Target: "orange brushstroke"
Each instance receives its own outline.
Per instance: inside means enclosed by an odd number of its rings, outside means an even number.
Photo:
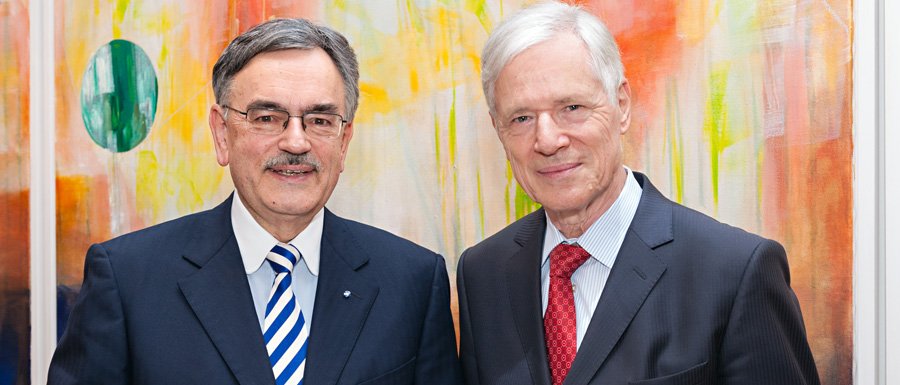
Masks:
[[[271,0],[264,1],[233,1],[229,3],[229,20],[233,20],[236,22],[231,26],[236,27],[231,36],[233,37],[248,30],[252,27],[262,22],[273,18],[286,17],[301,17],[316,20],[318,5],[314,2],[305,1]]]
[[[645,127],[648,120],[663,115],[664,103],[658,102],[664,99],[664,87],[666,78],[676,71],[681,62],[679,58],[684,48],[683,43],[677,34],[677,2],[673,0],[638,1],[630,3],[594,0],[579,2],[602,20],[614,36],[619,46],[626,75],[632,91],[633,123],[628,134],[624,138],[626,154],[634,154],[646,144]],[[639,156],[628,156],[629,164],[637,168],[641,168]]]
[[[13,192],[0,192],[0,246],[0,283],[0,295],[6,291],[12,291],[27,290],[29,286],[29,250],[30,234],[28,225],[29,221],[29,190]]]
[[[30,105],[29,22],[28,1],[0,1],[0,95],[0,110],[5,111],[0,118],[0,207],[0,335],[3,344],[0,348],[3,376],[10,383],[28,383],[30,356],[30,313],[31,291],[29,287],[30,269],[30,246],[29,213],[30,124],[29,113]]]
[[[108,182],[105,176],[90,177],[86,176],[58,176],[56,180],[57,198],[57,209],[58,281],[59,285],[77,286],[81,285],[84,258],[88,247],[93,243],[104,241],[111,237],[108,191]]]
[[[791,265],[792,285],[801,303],[809,340],[824,384],[848,384],[852,382],[853,343],[852,332],[852,262],[853,256],[852,211],[853,193],[850,187],[852,179],[852,119],[850,91],[852,87],[850,58],[840,48],[846,45],[833,44],[834,32],[842,30],[825,10],[797,7],[803,12],[795,17],[823,29],[820,33],[809,35],[804,23],[797,22],[792,39],[766,46],[767,63],[775,67],[767,76],[765,85],[766,108],[783,116],[783,134],[767,138],[764,145],[763,186],[763,235],[780,240],[787,250]],[[783,70],[783,84],[774,83],[772,74]],[[807,91],[815,92],[815,98],[809,98]],[[825,73],[829,76],[815,77],[815,73]]]

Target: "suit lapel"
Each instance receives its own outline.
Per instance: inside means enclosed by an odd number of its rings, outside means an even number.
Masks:
[[[197,272],[179,281],[179,286],[186,300],[233,374],[241,384],[273,384],[274,379],[254,308],[253,302],[237,243],[232,230],[230,216],[231,198],[210,212],[196,228],[198,232],[191,249],[186,251],[184,258],[198,268]]]
[[[506,285],[512,313],[531,375],[534,384],[551,384],[544,336],[541,300],[541,285],[540,276],[541,254],[546,218],[544,212],[541,208],[527,217],[514,240],[522,247],[506,260]]]
[[[359,271],[369,260],[366,250],[348,230],[343,219],[337,217],[326,209],[322,241],[319,279],[317,288],[312,326],[309,343],[305,378],[315,379],[317,383],[337,383],[352,351],[379,290],[377,286],[361,275]],[[344,295],[348,290],[350,294],[348,298]]]
[[[567,385],[588,384],[603,364],[655,285],[666,269],[666,265],[662,263],[652,250],[672,240],[672,204],[662,196],[641,173],[633,173],[643,189],[640,203],[619,252],[613,268],[571,369],[564,383]]]

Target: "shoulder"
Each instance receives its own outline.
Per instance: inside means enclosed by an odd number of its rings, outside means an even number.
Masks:
[[[496,233],[465,250],[460,258],[460,265],[465,258],[467,264],[493,263],[497,261],[499,256],[508,255],[517,251],[530,242],[542,242],[546,223],[546,219],[543,209],[539,209],[510,224]]]
[[[754,256],[764,250],[784,256],[784,250],[778,243],[734,226],[723,223],[701,212],[674,202],[663,196],[643,174],[635,173],[635,177],[641,185],[643,190],[641,200],[629,229],[629,233],[637,236],[664,263],[669,266],[669,274],[682,270],[687,277],[701,272],[726,278],[739,278],[749,264],[755,260]]]
[[[131,266],[136,269],[147,268],[151,265],[160,265],[169,260],[180,259],[190,250],[217,248],[227,240],[233,238],[230,217],[230,199],[215,208],[177,218],[139,230],[131,232],[92,246],[88,253],[102,253],[114,264],[120,266]]]
[[[368,255],[370,259],[393,265],[399,265],[429,267],[433,267],[437,261],[443,262],[443,258],[438,254],[412,241],[387,231],[371,225],[340,217],[326,210],[325,227],[323,234],[323,244],[328,242],[334,245],[340,244],[342,248],[347,247],[363,252]]]
[[[193,232],[189,230],[197,227],[199,222],[202,222],[203,213],[195,213],[131,232],[119,236],[101,243],[102,246],[110,248],[125,248],[146,246],[148,243],[153,244],[158,247],[162,244],[175,242],[192,237]]]
[[[215,223],[217,218],[223,218],[220,212],[221,206],[213,209],[187,215],[142,229],[131,232],[101,243],[106,248],[124,249],[137,248],[147,250],[149,245],[154,249],[159,249],[170,245],[187,243],[196,237],[200,231],[209,230],[211,226],[222,227],[223,223]],[[227,227],[230,228],[230,217],[225,216]]]
[[[719,221],[707,215],[687,207],[673,203],[673,231],[676,242],[687,244],[708,245],[718,245],[726,250],[746,250],[751,251],[764,242],[777,243],[740,228]]]
[[[654,248],[654,253],[669,266],[669,275],[682,273],[689,277],[698,274],[720,277],[722,282],[730,282],[737,283],[751,265],[760,263],[786,266],[786,254],[784,248],[777,242],[745,230],[719,221],[710,216],[685,206],[670,201],[671,211],[671,241]],[[764,254],[767,258],[759,258]]]
[[[652,247],[669,243],[688,248],[697,248],[714,246],[722,250],[730,250],[754,248],[766,239],[737,227],[721,222],[708,215],[670,200],[660,193],[644,174],[634,172],[635,177],[641,185],[643,190],[641,200],[634,218],[630,227],[634,231]]]

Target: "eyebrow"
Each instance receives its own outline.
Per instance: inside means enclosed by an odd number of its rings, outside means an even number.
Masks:
[[[530,113],[534,111],[533,109],[523,106],[519,106],[507,113],[501,115],[498,117],[504,120],[508,120],[513,119],[524,114]],[[500,111],[497,112],[500,113]]]
[[[289,112],[287,108],[281,104],[273,101],[265,100],[258,100],[250,103],[247,107],[248,109],[253,108],[259,108]],[[316,113],[337,113],[338,109],[337,105],[330,103],[321,103],[317,104],[314,104],[303,109],[303,113],[313,112]]]
[[[307,108],[306,108],[304,112],[332,113],[337,113],[338,108],[335,104],[329,103],[324,103],[320,104],[315,104]]]
[[[555,99],[555,104],[560,105],[562,104],[569,105],[573,103],[580,103],[585,105],[586,101],[575,97],[569,96],[558,99],[556,101]]]
[[[572,96],[565,96],[560,98],[555,99],[552,103],[556,106],[567,106],[573,104],[588,104],[588,101],[580,99],[576,97]],[[506,115],[505,119],[510,119],[520,115],[524,113],[530,113],[534,111],[533,109],[526,107],[518,107]]]
[[[287,111],[284,106],[276,102],[265,100],[256,100],[248,104],[247,109],[256,108],[260,108],[274,110],[278,110]]]

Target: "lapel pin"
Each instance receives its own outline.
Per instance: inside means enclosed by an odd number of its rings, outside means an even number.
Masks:
[[[344,298],[348,298],[350,297],[352,293],[348,290],[347,290],[345,291],[344,291],[342,295],[343,295]]]

